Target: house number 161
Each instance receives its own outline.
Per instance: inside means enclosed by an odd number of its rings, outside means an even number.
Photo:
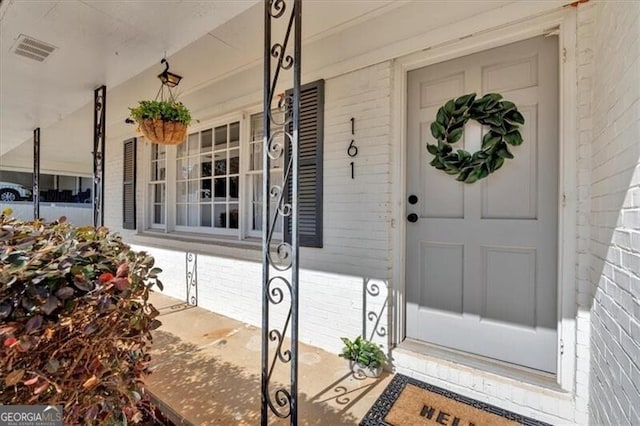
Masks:
[[[354,143],[354,139],[352,138],[350,143],[347,149],[347,155],[352,158],[356,157],[358,154],[358,148]],[[355,169],[354,161],[350,161],[351,171],[351,178],[354,179],[355,177],[355,172],[354,167]],[[354,128],[355,126],[355,118],[352,117],[350,120],[351,122],[351,133],[353,137],[355,134]]]

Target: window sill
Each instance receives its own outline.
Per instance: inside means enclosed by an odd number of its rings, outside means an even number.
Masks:
[[[134,245],[146,246],[163,249],[196,253],[206,255],[219,256],[261,262],[261,256],[262,241],[260,238],[250,237],[240,241],[235,237],[217,236],[183,232],[174,232],[168,233],[158,230],[149,229],[141,231],[129,238],[129,242]]]

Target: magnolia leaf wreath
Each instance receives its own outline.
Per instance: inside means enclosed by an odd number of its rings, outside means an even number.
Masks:
[[[427,151],[436,157],[429,164],[451,175],[457,175],[456,180],[468,183],[473,183],[485,177],[499,169],[504,163],[505,159],[512,159],[514,155],[508,150],[508,145],[517,146],[522,144],[523,140],[519,129],[524,123],[524,117],[517,109],[514,103],[502,100],[502,95],[495,93],[488,94],[477,100],[474,92],[449,101],[438,110],[436,119],[431,125],[431,132],[438,144],[427,144]],[[463,149],[453,150],[452,146],[462,138],[465,126],[469,119],[475,120],[481,124],[489,127],[488,132],[483,136],[481,149],[472,154]]]

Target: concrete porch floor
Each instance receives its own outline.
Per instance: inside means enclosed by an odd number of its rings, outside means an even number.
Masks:
[[[197,307],[188,307],[182,301],[154,292],[149,299],[160,312],[161,327],[153,332],[152,373],[146,380],[147,388],[155,397],[186,421],[195,425],[257,425],[260,420],[260,377],[261,341],[260,329]],[[346,361],[336,355],[301,343],[299,359],[299,425],[352,425],[358,423],[390,381],[391,375],[385,372],[379,379],[357,378],[349,371]],[[276,368],[273,380],[288,384],[288,371]],[[274,415],[269,424],[289,424],[284,421],[278,422]]]

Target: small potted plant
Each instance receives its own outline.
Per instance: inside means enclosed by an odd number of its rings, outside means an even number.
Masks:
[[[172,96],[169,100],[154,100],[140,101],[138,106],[130,109],[131,118],[137,122],[139,129],[148,140],[152,142],[164,144],[175,145],[182,143],[185,139],[187,131],[187,127],[191,121],[191,116],[189,110],[180,102],[175,101]]]
[[[380,376],[384,366],[387,361],[387,357],[382,350],[382,346],[369,341],[359,336],[353,341],[345,337],[340,338],[345,345],[342,352],[339,356],[349,361],[349,365],[352,372],[357,375],[362,375],[375,378]]]

